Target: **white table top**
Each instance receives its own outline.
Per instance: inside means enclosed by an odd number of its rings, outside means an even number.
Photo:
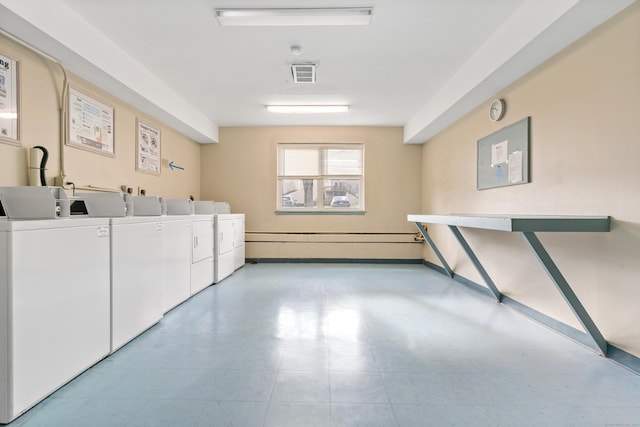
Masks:
[[[610,216],[579,216],[501,215],[463,215],[459,214],[445,215],[427,215],[411,214],[406,217],[410,222],[438,224],[503,231],[530,232],[606,232],[610,231]]]

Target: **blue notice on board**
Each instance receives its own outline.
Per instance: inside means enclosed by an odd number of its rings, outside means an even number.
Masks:
[[[501,166],[499,164],[496,168],[496,176],[498,180],[498,183],[500,183],[503,176],[503,171]]]

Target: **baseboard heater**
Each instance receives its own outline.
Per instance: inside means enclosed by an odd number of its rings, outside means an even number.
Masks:
[[[374,243],[393,244],[422,243],[422,240],[416,240],[416,233],[383,233],[361,232],[260,232],[245,232],[245,242],[250,243],[324,243],[338,244],[341,243]]]

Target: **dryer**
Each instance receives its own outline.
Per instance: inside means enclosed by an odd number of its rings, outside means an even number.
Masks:
[[[216,214],[214,220],[214,228],[215,264],[214,283],[218,283],[232,274],[235,270],[234,245],[234,222],[231,214]]]
[[[69,218],[69,205],[64,191],[58,188],[38,187],[0,187],[0,314],[0,381],[0,423],[8,423],[73,378],[106,356],[110,350],[110,325],[109,220],[98,218]]]
[[[246,261],[245,252],[245,214],[232,214],[234,229],[234,269],[236,270],[240,268],[245,265],[245,259]]]
[[[230,213],[230,207],[228,203],[224,202],[214,202],[216,213],[214,220],[214,238],[215,266],[214,283],[218,283],[232,274],[235,270],[234,245],[235,234],[234,227],[234,221],[233,217]]]
[[[212,202],[200,201],[193,202],[194,214],[191,219],[192,221],[192,250],[191,279],[190,283],[191,295],[194,295],[214,283],[214,273],[216,264],[214,254],[214,220],[215,206]]]

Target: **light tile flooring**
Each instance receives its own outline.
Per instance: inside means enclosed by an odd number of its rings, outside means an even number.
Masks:
[[[248,265],[220,284],[208,288],[166,315],[160,323],[92,368],[11,424],[18,426],[294,426],[640,426],[640,377],[607,359],[422,266],[292,264]]]

